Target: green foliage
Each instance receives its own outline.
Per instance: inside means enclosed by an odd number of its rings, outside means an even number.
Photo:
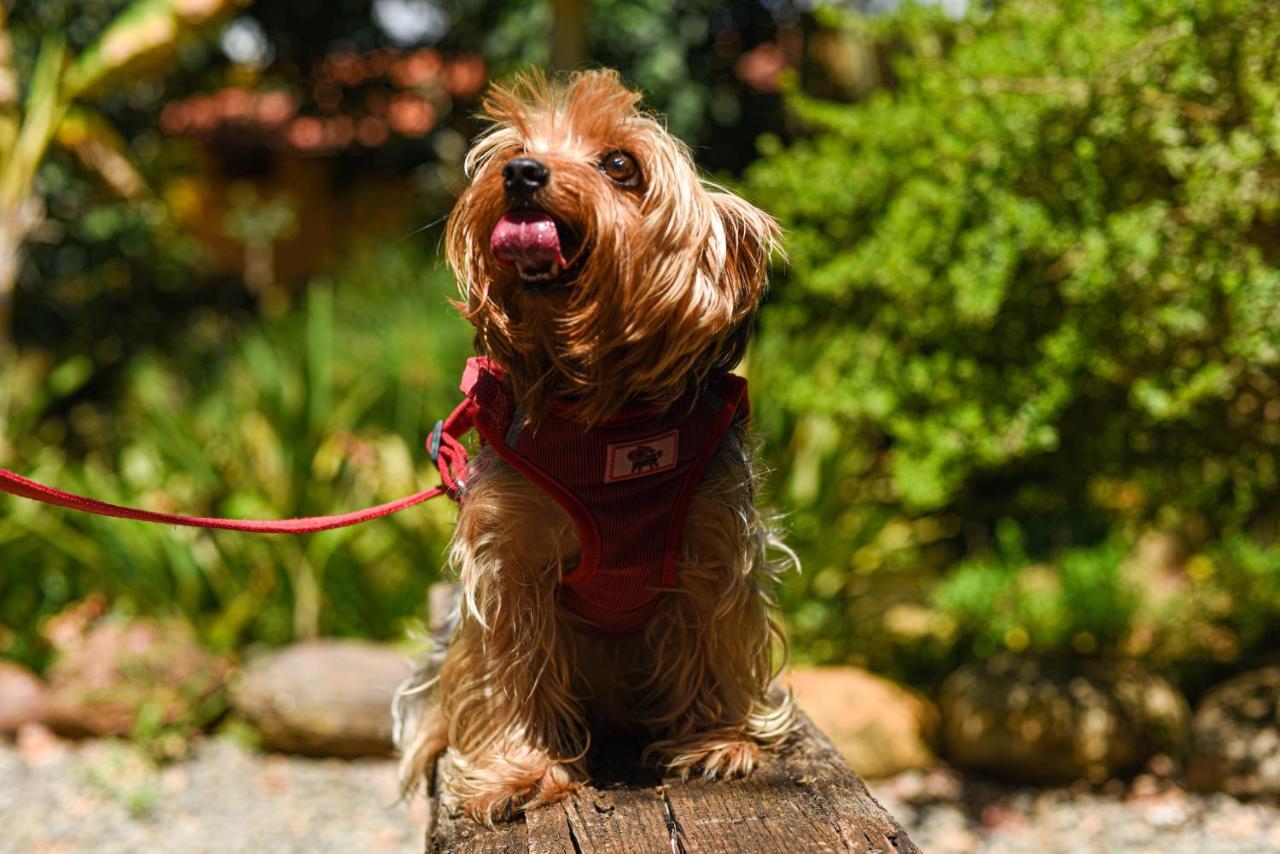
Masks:
[[[857,104],[833,104],[792,93],[789,105],[813,133],[789,148],[765,139],[765,157],[747,173],[750,195],[780,217],[788,231],[789,265],[764,313],[751,366],[759,421],[770,434],[795,440],[771,449],[786,474],[782,503],[797,507],[794,526],[817,574],[788,594],[793,600],[812,597],[826,567],[839,574],[816,630],[834,635],[863,617],[856,595],[860,553],[890,523],[913,526],[926,519],[953,532],[948,542],[912,552],[906,596],[917,596],[956,554],[985,554],[997,519],[1011,519],[1025,532],[1028,561],[1051,557],[1064,546],[1096,544],[1152,524],[1179,528],[1194,544],[1273,518],[1280,504],[1280,242],[1280,7],[1266,0],[1203,3],[1010,0],[964,22],[913,9],[864,27],[895,49],[895,85]],[[1008,554],[964,566],[946,601],[1010,596]],[[1105,546],[1078,567],[1082,580],[1115,557]],[[1046,642],[1061,642],[1067,630],[1040,627]],[[894,584],[894,577],[876,569],[875,586]]]
[[[987,657],[1000,650],[1051,652],[1069,650],[1086,655],[1098,652],[1115,652],[1132,627],[1138,600],[1119,569],[1127,549],[1115,543],[1067,551],[1054,565],[1029,563],[1015,526],[1003,526],[1002,544],[994,557],[961,562],[933,592],[938,610],[951,619],[963,656]]]
[[[711,169],[740,170],[752,158],[752,140],[763,131],[780,127],[783,118],[778,97],[751,89],[734,72],[734,65],[743,53],[775,39],[782,28],[800,28],[801,13],[793,2],[690,2],[593,0],[581,4],[585,18],[586,60],[589,65],[614,68],[645,93],[647,105],[662,113],[673,132],[697,148],[701,162]],[[445,43],[480,51],[493,67],[494,76],[503,76],[533,65],[547,67],[551,59],[552,3],[534,0],[494,2],[490,0],[454,0],[454,26]]]
[[[223,359],[209,364],[201,337],[221,337],[226,329],[213,321],[190,330],[192,356],[141,360],[133,367],[116,413],[79,409],[80,420],[109,422],[82,463],[37,434],[23,458],[31,476],[110,501],[201,514],[267,518],[340,512],[407,495],[438,478],[420,446],[432,422],[457,404],[456,380],[469,346],[469,331],[446,301],[453,279],[404,243],[359,255],[332,284],[317,282],[303,307],[242,336]],[[0,624],[15,627],[11,635],[0,629],[0,649],[38,665],[48,652],[35,634],[39,618],[94,590],[106,591],[119,611],[186,614],[214,647],[226,649],[252,640],[274,643],[318,633],[393,637],[421,615],[426,585],[437,576],[453,513],[445,501],[362,526],[303,537],[270,537],[176,529],[77,515],[7,499],[0,532]],[[56,370],[73,375],[74,362]]]
[[[1147,621],[1168,625],[1168,631],[1152,631],[1139,638],[1150,650],[1150,656],[1160,662],[1202,661],[1218,666],[1248,667],[1271,663],[1280,640],[1280,548],[1274,543],[1260,543],[1246,536],[1233,535],[1193,556],[1187,562],[1185,580],[1168,602],[1154,614],[1145,615]]]
[[[1280,548],[1242,535],[1231,535],[1176,565],[1163,565],[1115,538],[1095,546],[1069,549],[1044,562],[1029,559],[1019,527],[1007,521],[998,526],[998,544],[991,555],[959,561],[930,593],[930,608],[922,611],[921,630],[914,643],[933,657],[915,662],[898,651],[893,666],[925,665],[917,673],[934,673],[953,662],[989,657],[1001,651],[1031,651],[1052,656],[1137,656],[1176,674],[1193,692],[1212,683],[1225,671],[1269,662],[1280,639]]]
[[[24,204],[41,163],[72,103],[104,92],[107,86],[131,75],[136,78],[140,68],[173,56],[178,42],[222,11],[227,0],[185,5],[174,0],[134,0],[126,5],[90,3],[93,12],[120,10],[78,55],[71,56],[62,28],[50,27],[49,13],[65,18],[68,12],[62,3],[50,4],[50,8],[26,13],[10,25],[7,12],[0,8],[0,69],[9,88],[19,88],[18,72],[23,72],[24,103],[18,112],[13,91],[0,98],[0,208],[7,212]],[[128,153],[116,146],[117,159],[125,159]],[[35,59],[27,69],[26,58],[34,50]],[[83,23],[72,31],[83,33]],[[109,140],[100,137],[99,145],[106,145]]]
[[[199,242],[179,229],[163,203],[156,199],[128,200],[106,196],[96,184],[86,180],[65,154],[56,152],[44,164],[37,184],[60,239],[54,244],[31,245],[24,280],[33,287],[18,292],[16,337],[26,352],[40,350],[57,357],[89,357],[101,383],[109,371],[118,372],[129,358],[150,345],[172,349],[190,317],[219,303],[224,310],[238,306],[226,297],[231,289],[200,273],[203,256]]]
[[[168,207],[153,191],[184,164],[154,127],[177,65],[198,65],[207,54],[199,38],[212,34],[211,20],[236,5],[222,0],[195,4],[164,0],[50,0],[20,4],[0,15],[0,216],[8,224],[0,238],[12,263],[0,264],[0,351],[15,345],[23,358],[63,360],[88,357],[96,373],[86,393],[98,396],[110,391],[124,361],[147,345],[167,345],[176,319],[212,302],[227,304],[228,287],[197,271],[201,247],[191,235],[180,233]],[[10,416],[9,401],[24,404],[17,393],[5,395],[6,372],[0,372],[0,423]],[[6,439],[0,436],[0,460],[10,461]]]

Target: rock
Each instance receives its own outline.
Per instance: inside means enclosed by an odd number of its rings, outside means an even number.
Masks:
[[[31,767],[54,764],[66,754],[65,743],[57,737],[54,733],[41,723],[28,723],[18,729],[15,740],[18,755]]]
[[[259,728],[268,746],[288,752],[346,757],[389,754],[392,750],[391,700],[398,685],[411,674],[410,662],[403,653],[371,643],[346,640],[317,640],[300,643],[254,661],[246,669],[233,692],[234,707]]]
[[[796,668],[784,681],[794,692],[799,705],[831,740],[855,772],[864,777],[879,778],[909,770],[929,768],[936,762],[933,747],[938,728],[938,714],[932,703],[909,689],[859,668],[838,667],[834,668]]]
[[[1243,674],[1212,689],[1200,703],[1192,723],[1191,745],[1186,774],[1190,786],[1205,791],[1220,790],[1234,796],[1280,796],[1280,667],[1268,667]]]
[[[1047,662],[1028,656],[1000,655],[986,662],[963,666],[944,683],[940,701],[943,723],[943,741],[948,758],[960,768],[1019,782],[1056,783],[1083,778],[1095,782],[1134,771],[1159,752],[1180,753],[1186,737],[1189,713],[1183,696],[1165,680],[1130,662]]]
[[[220,700],[231,669],[229,663],[201,649],[187,624],[178,621],[120,620],[108,618],[91,626],[83,636],[63,644],[49,672],[49,698],[46,723],[63,736],[154,736],[161,727],[189,731],[202,727],[223,708]]]
[[[0,734],[14,733],[25,724],[42,721],[47,701],[45,685],[36,676],[24,667],[12,661],[0,660]]]
[[[39,629],[40,633],[55,650],[61,651],[81,643],[90,626],[103,617],[108,609],[109,601],[104,594],[97,592],[67,605],[60,612],[41,621]]]

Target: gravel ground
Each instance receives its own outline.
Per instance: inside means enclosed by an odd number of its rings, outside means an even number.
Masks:
[[[1280,851],[1280,804],[1242,802],[1223,794],[1202,795],[1186,792],[1170,779],[1147,773],[1125,784],[1115,780],[1099,789],[1085,786],[1046,789],[1018,788],[959,776],[941,768],[927,773],[912,772],[868,784],[873,794],[907,830],[915,843],[927,854],[1032,854],[1108,852],[1175,854],[1263,854]]]
[[[425,823],[423,803],[397,804],[394,762],[382,760],[342,761],[254,754],[227,740],[213,738],[198,745],[189,760],[156,771],[127,745],[110,742],[67,743],[38,730],[28,730],[16,744],[0,741],[0,854],[99,852],[216,852],[222,854],[245,852],[419,852]],[[1224,795],[1201,796],[1186,793],[1168,779],[1152,774],[1101,788],[1020,789],[969,779],[941,769],[926,773],[910,773],[872,783],[872,792],[899,820],[926,854],[1083,852],[1231,852],[1280,852],[1280,805],[1240,802]]]
[[[199,745],[189,760],[156,771],[126,745],[109,742],[65,743],[44,734],[27,732],[17,745],[0,742],[0,854],[91,852],[97,854],[160,852],[170,853],[309,852],[421,852],[425,813],[422,803],[398,804],[395,763],[385,760],[342,761],[253,754],[227,740],[211,739]]]

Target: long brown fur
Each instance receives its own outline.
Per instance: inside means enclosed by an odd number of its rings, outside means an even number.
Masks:
[[[667,592],[658,613],[642,635],[618,642],[586,637],[558,604],[557,585],[578,563],[580,548],[574,523],[554,501],[486,448],[474,457],[451,553],[463,596],[447,647],[401,690],[396,709],[406,787],[419,785],[442,750],[451,750],[450,789],[475,819],[485,822],[562,797],[584,778],[592,731],[623,729],[645,738],[649,755],[676,773],[728,777],[751,773],[761,749],[778,744],[794,728],[791,700],[773,687],[786,646],[773,614],[770,590],[779,567],[765,558],[771,544],[790,559],[753,503],[755,479],[746,437],[739,428],[724,441],[690,508],[677,589]],[[535,424],[552,398],[570,399],[584,421],[603,421],[633,403],[664,407],[740,360],[779,234],[775,221],[738,197],[701,181],[687,148],[638,107],[640,99],[611,72],[591,70],[555,83],[537,74],[491,90],[484,108],[492,127],[479,138],[466,163],[471,183],[450,217],[446,246],[480,350],[503,366],[526,418]],[[501,168],[515,156],[534,156],[549,168],[553,179],[537,193],[540,206],[573,230],[581,247],[571,282],[544,292],[531,291],[489,251],[489,234],[508,208]],[[601,157],[614,149],[634,155],[644,178],[636,187],[613,186],[597,167]]]

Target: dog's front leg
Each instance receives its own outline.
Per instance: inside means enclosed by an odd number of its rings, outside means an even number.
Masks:
[[[559,693],[558,678],[544,670],[556,664],[537,649],[520,650],[509,645],[508,628],[486,629],[473,622],[460,626],[441,676],[442,708],[447,718],[451,763],[445,785],[473,819],[488,824],[511,817],[518,810],[556,801],[568,794],[584,776],[579,759],[585,748],[585,734],[577,722],[576,710],[566,707],[567,698]]]
[[[685,559],[680,568],[678,589],[671,593],[648,637],[652,657],[645,723],[661,737],[647,750],[670,770],[686,777],[697,770],[709,778],[731,778],[751,773],[758,761],[760,748],[779,744],[795,728],[791,698],[774,690],[775,661],[781,651],[782,634],[772,614],[771,589],[776,568],[766,562],[764,545],[769,531],[751,502],[749,465],[742,456],[722,459],[694,499],[686,527]]]
[[[440,698],[453,765],[446,784],[474,819],[490,824],[521,809],[561,799],[582,779],[581,757],[587,747],[587,732],[579,705],[570,688],[573,663],[572,648],[558,619],[555,594],[561,561],[577,552],[577,539],[570,522],[555,504],[502,464],[483,455],[476,462],[477,477],[460,514],[453,552],[463,591],[461,617],[440,674]]]

